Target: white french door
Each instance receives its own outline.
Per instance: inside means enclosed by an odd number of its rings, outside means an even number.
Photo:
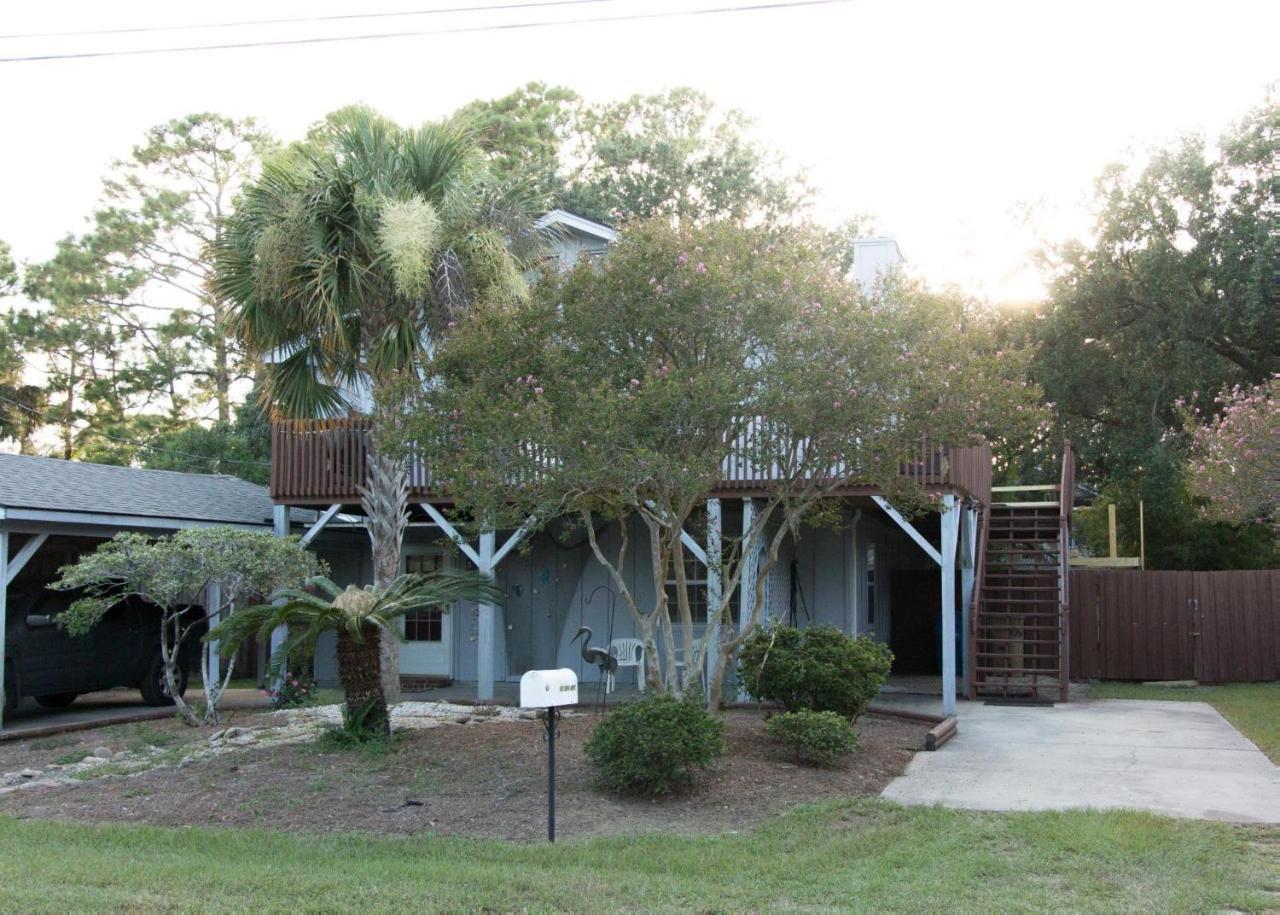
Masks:
[[[401,619],[401,631],[406,639],[400,647],[400,673],[406,675],[452,677],[452,614],[448,608],[434,607],[414,611]],[[441,550],[422,545],[405,545],[402,554],[402,568],[407,573],[425,574],[444,568],[445,558]]]

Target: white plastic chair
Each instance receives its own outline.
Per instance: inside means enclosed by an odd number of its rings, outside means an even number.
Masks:
[[[645,688],[644,658],[645,654],[643,642],[637,638],[619,638],[611,641],[608,650],[609,655],[617,659],[617,668],[630,667],[637,667],[637,686],[639,691],[643,692]],[[611,671],[606,674],[606,693],[614,692],[615,673]]]

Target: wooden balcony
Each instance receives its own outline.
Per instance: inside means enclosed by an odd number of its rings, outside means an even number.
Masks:
[[[323,506],[359,503],[358,487],[365,479],[369,441],[369,422],[362,418],[275,422],[272,429],[272,454],[269,487],[271,497],[276,503],[303,506]],[[926,489],[967,494],[989,505],[991,497],[992,455],[989,446],[951,448],[924,441],[901,464],[901,473]],[[724,477],[712,494],[745,496],[769,483],[768,473],[753,466],[742,453],[729,455],[723,463]],[[444,501],[433,488],[430,474],[423,461],[414,459],[410,468],[410,501]],[[850,495],[876,493],[876,487],[852,484],[843,489]]]

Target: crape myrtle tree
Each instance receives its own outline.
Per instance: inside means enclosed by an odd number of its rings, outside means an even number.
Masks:
[[[1258,523],[1280,529],[1280,375],[1275,375],[1266,383],[1250,388],[1235,387],[1220,394],[1217,399],[1219,411],[1215,416],[1203,417],[1188,405],[1186,417],[1193,436],[1186,473],[1189,491],[1204,501],[1204,514],[1211,519],[1232,524]]]
[[[908,286],[893,287],[869,301],[845,278],[824,234],[800,229],[770,231],[721,222],[694,227],[660,220],[632,225],[602,263],[544,277],[527,301],[487,300],[462,320],[425,369],[431,383],[404,386],[415,406],[401,428],[405,443],[416,442],[442,488],[454,499],[458,520],[486,518],[493,526],[566,516],[580,526],[646,644],[646,683],[659,690],[707,689],[709,703],[719,705],[726,666],[742,640],[730,625],[733,596],[744,574],[755,574],[757,586],[744,633],[759,623],[766,579],[787,537],[798,536],[801,522],[822,520],[840,486],[853,482],[876,484],[906,509],[925,507],[929,499],[900,476],[899,463],[925,436],[960,445],[988,436],[1013,435],[1038,421],[1033,390],[1017,380],[1026,369],[1021,356],[996,352],[981,327],[953,303]],[[695,638],[681,533],[700,512],[732,452],[745,467],[772,468],[747,529],[725,540],[721,595],[700,638]],[[642,602],[625,567],[631,518],[647,531],[653,602]],[[686,650],[683,685],[672,664],[677,631]],[[621,531],[616,550],[606,549],[599,532],[608,523]],[[703,683],[703,662],[713,650],[713,675]],[[671,607],[665,582],[676,580]]]
[[[136,597],[159,608],[160,646],[165,692],[173,700],[181,717],[191,725],[215,724],[218,720],[217,704],[234,671],[234,655],[227,660],[225,673],[209,669],[207,652],[202,652],[201,671],[205,700],[202,710],[187,706],[181,695],[183,656],[193,641],[199,641],[212,621],[233,617],[235,610],[285,587],[299,588],[324,567],[295,537],[282,538],[266,533],[216,526],[185,529],[167,537],[151,538],[133,532],[120,533],[77,562],[63,568],[52,588],[81,589],[86,592],[58,617],[58,624],[74,636],[88,632],[115,603]]]
[[[1232,527],[1195,512],[1184,477],[1189,437],[1184,431],[1178,397],[1205,412],[1213,412],[1215,392],[1265,383],[1280,367],[1280,246],[1276,242],[1280,152],[1280,100],[1274,93],[1211,144],[1194,135],[1153,153],[1145,162],[1111,165],[1096,182],[1096,222],[1089,238],[1065,244],[1049,254],[1050,299],[1029,321],[1028,334],[1037,349],[1031,373],[1055,405],[1059,436],[1070,438],[1079,451],[1081,479],[1120,503],[1121,539],[1136,554],[1138,530],[1125,519],[1137,519],[1139,498],[1145,502],[1148,561],[1153,568],[1181,569],[1265,567],[1274,561],[1275,545],[1265,525]],[[1101,543],[1105,545],[1105,525],[1097,525]]]
[[[349,108],[331,114],[302,141],[264,162],[260,176],[246,187],[216,246],[218,292],[234,304],[234,329],[249,352],[265,360],[260,380],[265,398],[279,417],[325,417],[362,409],[361,391],[381,392],[421,360],[434,336],[468,310],[475,299],[487,296],[518,300],[527,290],[518,259],[534,247],[528,201],[489,181],[477,146],[467,132],[447,122],[406,129],[364,108]],[[408,479],[405,462],[393,452],[372,447],[361,498],[371,542],[376,589],[386,590],[399,574],[401,544],[407,520]],[[402,418],[404,404],[380,396],[371,415],[375,443],[394,433]],[[383,678],[388,696],[398,692],[397,641],[384,637]]]

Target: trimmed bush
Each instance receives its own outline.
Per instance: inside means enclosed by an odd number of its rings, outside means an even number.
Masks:
[[[858,737],[850,722],[836,712],[800,710],[774,716],[766,722],[765,731],[769,738],[786,748],[797,761],[815,765],[834,766],[841,758],[857,749]]]
[[[804,629],[778,626],[759,629],[748,638],[739,651],[739,679],[744,690],[756,700],[779,702],[788,710],[834,711],[849,719],[857,719],[877,695],[889,673],[893,657],[887,646],[868,637],[852,637],[833,627],[813,627]]]
[[[690,698],[681,700],[669,695],[659,694],[629,702],[610,714],[596,726],[584,748],[603,786],[614,791],[664,796],[691,785],[700,769],[706,768],[724,752],[723,726],[720,720],[706,711],[701,700]]]

